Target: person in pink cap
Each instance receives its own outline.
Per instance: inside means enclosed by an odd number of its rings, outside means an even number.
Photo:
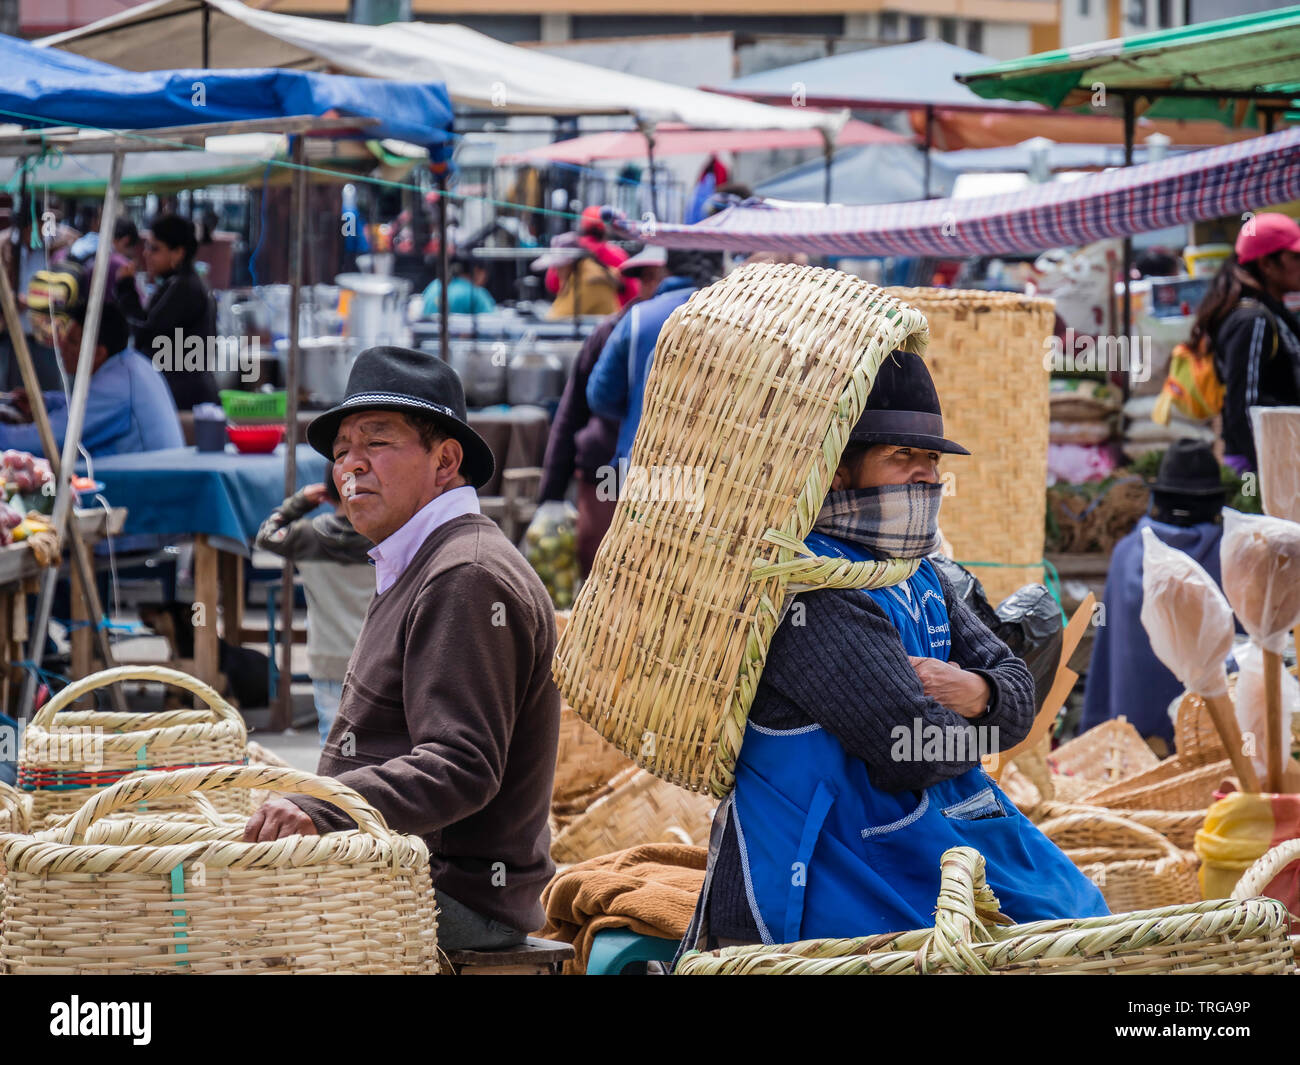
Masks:
[[[1213,350],[1216,370],[1225,388],[1222,427],[1224,462],[1240,474],[1258,468],[1249,411],[1252,406],[1300,406],[1300,323],[1283,302],[1287,293],[1300,291],[1300,224],[1284,214],[1264,211],[1249,218],[1237,238],[1233,255],[1229,256],[1212,282],[1199,308],[1190,338],[1192,348]]]

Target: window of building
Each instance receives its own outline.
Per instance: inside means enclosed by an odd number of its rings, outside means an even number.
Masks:
[[[882,12],[879,17],[879,35],[882,40],[892,41],[898,39],[899,33],[899,15],[895,12]]]
[[[1147,0],[1128,0],[1127,13],[1127,21],[1134,26],[1146,27],[1148,18],[1148,9]]]
[[[940,38],[944,41],[951,44],[956,44],[958,30],[956,18],[942,18],[939,21]]]
[[[1090,15],[1090,0],[1079,0],[1079,16],[1085,18]]]
[[[908,17],[908,37],[909,41],[917,41],[926,38],[926,17],[913,15]]]
[[[982,21],[973,20],[966,23],[966,48],[971,51],[982,52],[984,44],[983,34],[984,28]]]
[[[1158,28],[1171,28],[1173,24],[1172,0],[1158,0],[1157,10]]]

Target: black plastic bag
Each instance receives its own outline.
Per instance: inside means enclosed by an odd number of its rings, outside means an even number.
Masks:
[[[1060,608],[1047,587],[1041,584],[1026,585],[1008,597],[995,609],[989,604],[982,585],[976,577],[953,560],[931,555],[930,560],[947,580],[956,596],[970,608],[991,631],[1007,644],[1010,650],[1026,664],[1034,678],[1036,711],[1041,709],[1057,672],[1062,652],[1064,624]]]

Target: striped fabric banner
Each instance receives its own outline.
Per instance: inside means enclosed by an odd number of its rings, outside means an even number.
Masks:
[[[1067,183],[1054,182],[1011,193],[976,198],[920,201],[888,205],[777,207],[759,202],[731,207],[696,225],[658,224],[651,227],[630,222],[626,232],[647,242],[682,248],[802,252],[814,255],[887,255],[951,257],[1028,253],[1146,232],[1180,224],[1261,209],[1300,198],[1300,127],[1240,142],[1188,153],[1157,162],[1091,174]]]

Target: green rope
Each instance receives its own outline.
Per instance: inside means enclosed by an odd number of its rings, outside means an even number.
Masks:
[[[362,182],[380,187],[421,192],[427,191],[417,184],[304,164],[296,164],[289,160],[267,159],[249,156],[249,163],[260,162],[287,170],[299,170],[335,180]],[[579,221],[581,215],[573,212],[454,192],[440,189],[438,193],[458,202],[478,202],[495,207],[511,209]],[[161,150],[173,150],[206,151],[205,147],[150,135],[139,131],[106,129],[102,127],[68,121],[60,124],[67,127],[131,138],[157,146]],[[54,147],[42,144],[41,154],[24,161],[20,169],[5,187],[14,192],[22,169],[32,170],[44,160],[54,159],[57,152],[58,162],[50,162],[52,170],[61,164],[63,153]],[[29,122],[45,124],[51,122],[49,118],[0,108],[0,114]]]
[[[1050,560],[1044,558],[1036,563],[1011,563],[979,561],[954,560],[959,565],[965,567],[1012,568],[1022,569],[1033,568],[1041,568],[1044,572],[1044,583],[1060,608],[1063,619],[1068,617],[1063,604],[1060,578],[1058,570]]]

